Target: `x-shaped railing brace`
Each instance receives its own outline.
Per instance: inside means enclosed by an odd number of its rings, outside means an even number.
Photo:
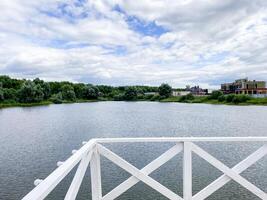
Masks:
[[[144,182],[146,184],[160,193],[166,197],[172,200],[183,200],[183,198],[173,192],[149,176],[147,176],[172,158],[183,150],[183,143],[178,143],[142,169],[140,170],[135,167],[105,147],[99,144],[98,143],[96,147],[98,152],[105,157],[110,160],[123,169],[133,175],[133,176],[129,178],[111,191],[102,198],[102,200],[112,200],[116,198],[140,181]],[[215,167],[224,173],[224,174],[209,185],[205,188],[192,197],[193,200],[201,200],[206,198],[224,185],[232,179],[244,187],[263,200],[267,200],[267,194],[263,191],[251,183],[241,176],[239,174],[266,155],[267,151],[267,145],[265,145],[249,156],[231,169],[202,149],[198,146],[190,142],[190,150],[198,155]]]

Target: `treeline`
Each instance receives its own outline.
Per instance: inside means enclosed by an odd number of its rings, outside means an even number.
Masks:
[[[159,87],[141,86],[122,86],[116,87],[104,85],[96,85],[80,83],[62,82],[46,82],[37,78],[33,80],[29,80],[23,79],[24,80],[10,78],[9,76],[0,76],[0,103],[37,103],[45,101],[50,101],[54,103],[75,102],[81,100],[143,100],[141,99],[158,100],[171,96],[172,89],[168,84],[163,84]]]
[[[191,94],[188,94],[183,96],[173,97],[168,98],[161,100],[164,102],[172,102],[191,103],[201,103],[220,104],[228,104],[233,105],[233,104],[237,105],[241,104],[242,105],[266,105],[267,103],[267,98],[253,98],[252,96],[241,94],[225,94],[224,95],[222,91],[216,90],[218,91],[213,91],[210,95],[204,96],[195,96]]]

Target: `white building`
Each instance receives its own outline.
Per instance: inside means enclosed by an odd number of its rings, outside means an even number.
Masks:
[[[172,91],[172,96],[184,96],[190,94],[190,91]]]

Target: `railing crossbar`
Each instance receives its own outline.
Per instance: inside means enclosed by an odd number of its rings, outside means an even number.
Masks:
[[[241,173],[254,164],[262,158],[267,154],[267,145],[264,145],[256,151],[250,155],[245,159],[233,167],[232,170],[239,174]],[[193,196],[193,200],[203,200],[209,196],[222,187],[231,180],[233,180],[231,178],[224,174],[221,176],[206,187]]]
[[[209,154],[205,151],[196,145],[193,144],[192,148],[193,152],[200,156],[201,157],[215,167],[221,171],[226,175],[241,185],[252,193],[259,197],[260,198],[266,200],[267,198],[267,194],[257,187],[251,183],[234,171],[225,165],[214,157]]]
[[[232,168],[230,168],[210,154],[195,144],[201,142],[267,142],[267,137],[206,137],[163,137],[159,138],[107,138],[93,139],[88,142],[84,142],[82,147],[78,150],[73,151],[73,155],[63,162],[58,162],[58,168],[42,181],[38,180],[34,181],[39,184],[21,200],[42,200],[47,196],[76,165],[78,165],[76,172],[64,200],[75,200],[90,162],[92,195],[92,200],[114,200],[136,184],[141,181],[169,199],[174,200],[204,200],[231,180],[233,180],[261,199],[267,200],[267,194],[262,190],[241,176],[240,174],[267,154],[267,144],[264,145]],[[138,169],[134,166],[107,148],[103,146],[106,143],[141,143],[163,142],[174,143],[174,146],[169,149],[151,162],[141,169]],[[182,151],[183,151],[183,198],[158,182],[149,176],[153,172]],[[196,154],[221,171],[224,174],[218,178],[196,194],[192,195],[192,153]],[[102,196],[101,171],[100,155],[105,157],[132,175],[132,176],[120,184],[104,196]]]
[[[154,160],[143,168],[141,170],[144,174],[148,175],[154,171],[167,162],[182,151],[183,149],[183,147],[182,143],[178,143],[170,149]],[[133,176],[132,176],[104,196],[102,200],[112,200],[118,197],[136,184],[140,181],[139,179]]]

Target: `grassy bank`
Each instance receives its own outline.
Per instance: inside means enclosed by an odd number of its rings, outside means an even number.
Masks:
[[[236,103],[224,101],[220,101],[217,99],[210,99],[206,96],[194,96],[194,98],[192,99],[183,99],[180,97],[171,97],[160,100],[160,102],[172,102],[189,103],[200,103],[213,104],[230,105],[267,105],[267,98],[251,98],[243,102],[238,102]]]
[[[53,104],[57,104],[50,101],[44,101],[40,102],[32,103],[27,103],[11,102],[1,102],[0,105],[0,110],[1,108],[16,107],[26,107],[43,106]],[[93,100],[87,100],[79,99],[75,101],[64,101],[61,103],[59,104],[63,104],[80,103],[84,103],[93,102],[102,101],[105,99]]]
[[[210,100],[208,96],[194,96],[194,98],[190,99],[188,99],[180,97],[176,97],[172,96],[173,97],[159,99],[155,100],[156,99],[138,99],[134,101],[148,101],[167,102],[188,103],[201,103],[210,104],[231,105],[263,105],[267,106],[267,98],[251,98],[244,102],[236,103],[228,102],[224,101],[220,101],[217,99],[211,99]],[[4,102],[0,103],[0,108],[15,107],[23,107],[40,106],[54,104],[52,101],[42,101],[44,102],[34,103],[28,103],[8,102]],[[73,103],[86,103],[90,102],[109,101],[114,101],[114,99],[108,98],[98,98],[100,99],[91,100],[87,100],[79,99],[75,101],[63,101],[62,103],[66,104]]]
[[[10,102],[4,102],[0,103],[0,110],[1,108],[16,107],[27,107],[40,106],[49,105],[53,103],[50,101],[42,101],[44,102],[32,103],[26,103]]]

